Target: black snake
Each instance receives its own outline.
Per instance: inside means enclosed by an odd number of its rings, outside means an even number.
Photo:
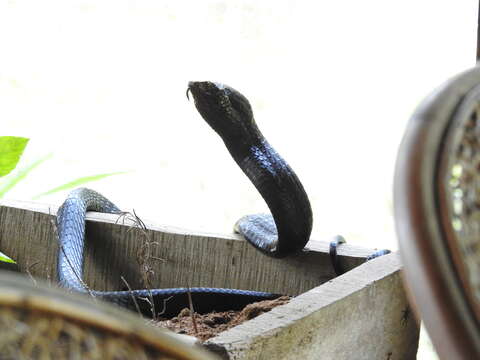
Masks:
[[[307,195],[299,179],[290,167],[267,141],[256,125],[250,103],[241,93],[226,85],[210,82],[190,82],[187,92],[191,93],[194,99],[197,110],[206,121],[221,137],[234,160],[247,176],[262,196],[270,209],[272,215],[248,215],[240,219],[235,226],[236,231],[243,235],[252,245],[267,255],[275,257],[284,257],[304,248],[309,239],[313,222],[311,206]]]
[[[256,125],[250,103],[241,93],[228,86],[211,82],[190,82],[188,86],[187,98],[190,93],[200,114],[220,136],[235,161],[251,181],[267,203],[272,215],[249,215],[242,218],[235,224],[235,229],[256,248],[266,255],[279,258],[301,251],[308,242],[312,228],[312,211],[306,192],[295,173],[266,140]],[[72,191],[57,213],[57,226],[60,248],[58,259],[58,275],[61,286],[80,292],[88,292],[82,280],[83,255],[85,228],[85,215],[88,210],[109,213],[120,213],[119,209],[111,202],[100,194],[88,189],[79,189]],[[195,297],[196,311],[215,309],[220,310],[223,303],[233,302],[239,306],[258,300],[275,298],[280,295],[261,292],[230,289],[208,288],[176,288],[172,289],[137,290],[129,291],[88,291],[93,295],[134,310],[136,305],[132,299],[153,298],[156,308],[162,308],[164,299],[174,295],[181,296],[185,304],[189,290]],[[150,312],[150,306],[142,302],[142,312]],[[207,304],[208,309],[201,309],[202,304]],[[174,312],[179,310],[168,308]]]

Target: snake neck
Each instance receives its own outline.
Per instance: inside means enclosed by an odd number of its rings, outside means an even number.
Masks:
[[[268,206],[274,219],[278,235],[278,241],[275,251],[266,255],[277,257],[283,257],[303,249],[308,241],[311,233],[313,222],[312,211],[308,197],[298,177],[287,163],[263,137],[259,131],[259,141],[252,142],[250,146],[242,149],[242,158],[240,159],[238,148],[234,148],[235,153],[229,148],[229,144],[225,144],[239,166],[258,190]]]
[[[263,149],[265,145],[265,139],[254,121],[250,123],[241,123],[231,128],[227,128],[222,131],[216,131],[217,133],[222,139],[229,152],[235,161],[239,166],[244,159],[250,157],[254,148]]]

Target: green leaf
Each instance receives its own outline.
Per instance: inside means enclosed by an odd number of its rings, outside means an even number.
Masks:
[[[15,261],[7,256],[1,252],[0,253],[0,261],[8,263],[16,263]]]
[[[28,138],[8,136],[0,136],[0,177],[4,176],[11,172],[16,166],[29,140]]]
[[[7,181],[0,187],[0,199],[10,190],[21,181],[34,169],[52,156],[52,154],[49,154],[37,160],[8,177]]]
[[[123,172],[117,172],[101,174],[83,177],[74,180],[37,195],[33,198],[34,200],[39,198],[43,196],[49,195],[57,192],[66,190],[77,187],[86,183],[99,180],[110,176],[128,173],[125,171]]]

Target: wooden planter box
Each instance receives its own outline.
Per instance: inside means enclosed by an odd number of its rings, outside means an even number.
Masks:
[[[222,287],[266,291],[297,296],[288,303],[220,334],[203,345],[227,359],[416,359],[419,330],[409,308],[400,277],[401,263],[397,253],[390,254],[365,263],[365,257],[374,251],[345,244],[339,250],[343,267],[350,271],[335,279],[328,254],[328,242],[309,241],[307,252],[287,259],[274,259],[264,256],[236,235],[214,235],[160,226],[146,222],[152,245],[154,257],[162,259],[152,263],[154,272],[152,282],[164,288],[194,286]],[[119,275],[123,275],[132,288],[143,288],[140,267],[135,259],[145,238],[139,230],[117,223],[118,215],[91,213],[87,225],[88,244],[86,248],[85,280],[93,290],[117,290],[125,287]],[[56,281],[56,256],[58,249],[52,222],[57,209],[45,205],[20,202],[2,202],[0,206],[0,250],[17,260],[20,270],[41,278]]]

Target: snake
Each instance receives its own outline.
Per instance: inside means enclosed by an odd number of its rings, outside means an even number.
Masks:
[[[250,244],[263,253],[271,257],[282,258],[306,250],[305,246],[309,240],[313,224],[312,209],[306,192],[298,177],[289,165],[268,142],[256,124],[250,102],[243,94],[231,87],[220,83],[206,81],[204,82],[190,82],[187,91],[187,99],[190,92],[194,99],[197,110],[214,131],[220,136],[233,159],[253,184],[268,206],[272,214],[258,214],[243,216],[234,226],[235,231],[241,234]],[[329,253],[333,269],[337,277],[345,272],[341,265],[337,253],[338,247],[346,242],[342,236],[335,236],[329,245]],[[367,256],[367,261],[387,254],[391,251],[383,248]]]
[[[83,280],[83,271],[85,228],[86,212],[92,211],[115,214],[124,214],[117,206],[101,194],[93,190],[85,188],[79,188],[72,191],[57,212],[56,221],[57,234],[59,241],[59,249],[57,263],[57,273],[59,286],[72,291],[89,295],[101,299],[132,311],[139,311],[146,316],[153,317],[160,312],[165,317],[176,316],[182,309],[189,306],[189,295],[193,298],[196,312],[203,313],[211,311],[239,310],[250,303],[258,301],[277,298],[281,295],[266,292],[236,289],[201,287],[191,287],[113,291],[101,291],[89,289]]]
[[[241,235],[254,247],[265,255],[276,258],[282,258],[301,252],[309,240],[313,223],[312,209],[306,191],[294,171],[269,143],[259,129],[255,121],[251,104],[243,94],[229,86],[214,82],[204,81],[202,82],[189,82],[186,94],[192,96],[197,110],[201,116],[221,138],[233,159],[255,187],[267,204],[271,214],[257,214],[244,216],[235,223],[234,230]],[[153,300],[154,308],[165,308],[163,303],[174,295],[177,301],[169,303],[168,311],[174,315],[186,305],[188,300],[187,295],[195,296],[195,311],[205,312],[213,310],[221,311],[223,305],[232,310],[232,304],[240,308],[251,302],[276,298],[281,295],[266,292],[236,289],[202,287],[113,291],[99,291],[90,289],[83,283],[83,268],[86,212],[91,211],[116,214],[123,213],[116,205],[99,193],[83,187],[72,191],[57,212],[56,222],[59,245],[57,272],[60,287],[78,292],[86,293],[137,312],[140,303],[140,312],[147,314],[152,311],[152,305],[144,300],[149,299]]]
[[[305,190],[298,177],[288,164],[269,143],[256,124],[251,105],[247,98],[238,91],[226,85],[213,82],[205,81],[203,82],[190,82],[186,93],[192,95],[196,108],[202,117],[221,138],[233,159],[249,179],[266,202],[271,214],[258,214],[243,216],[235,225],[235,231],[243,235],[246,240],[257,249],[266,255],[273,257],[280,258],[296,253],[303,249],[308,241],[312,230],[313,220],[311,205]]]
[[[291,168],[267,141],[260,131],[254,120],[252,108],[246,97],[229,86],[212,82],[189,82],[186,98],[192,95],[198,112],[215,131],[220,135],[233,158],[265,200],[272,214],[246,215],[235,224],[235,231],[244,236],[247,241],[264,254],[274,257],[284,257],[302,250],[309,239],[312,228],[312,211],[308,197],[300,181]],[[100,291],[89,289],[83,281],[83,268],[86,212],[91,211],[116,214],[123,213],[116,205],[99,193],[90,189],[80,188],[72,191],[57,212],[56,223],[59,246],[57,269],[58,280],[61,287],[82,293],[86,293],[135,311],[140,303],[142,314],[151,311],[151,306],[142,299],[153,299],[155,308],[162,308],[166,299],[173,296],[181,297],[186,302],[188,293],[195,297],[196,311],[203,311],[197,304],[205,304],[219,311],[222,303],[233,303],[237,306],[242,306],[255,301],[277,298],[279,294],[248,290],[204,287],[130,290],[120,291]],[[168,309],[174,313],[178,309],[172,309],[169,305]]]

